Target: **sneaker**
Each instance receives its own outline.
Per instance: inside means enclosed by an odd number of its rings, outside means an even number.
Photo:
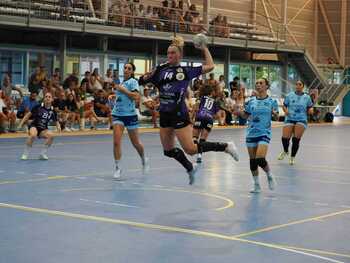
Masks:
[[[195,180],[195,176],[199,168],[200,167],[196,164],[193,164],[193,169],[191,171],[187,172],[189,176],[189,184],[192,185],[194,184]]]
[[[249,192],[252,193],[257,194],[261,192],[261,189],[260,184],[254,184],[254,189]]]
[[[142,165],[143,174],[144,174],[148,173],[150,169],[149,158],[146,157],[143,162]]]
[[[22,154],[21,159],[22,160],[28,160],[28,155],[26,154]]]
[[[288,157],[288,152],[285,152],[283,151],[279,154],[278,159],[279,160],[283,160],[287,155]]]
[[[295,157],[290,157],[289,162],[290,165],[294,165],[295,163]]]
[[[69,129],[73,132],[77,131],[79,130],[75,128],[71,128]]]
[[[42,160],[48,160],[49,159],[47,155],[45,154],[40,154],[39,159]]]
[[[114,179],[119,180],[121,179],[121,169],[120,168],[116,168],[115,173],[114,171],[113,177]]]
[[[67,127],[65,127],[63,131],[66,132],[71,132],[72,130]]]
[[[228,142],[226,147],[225,152],[231,155],[234,159],[234,160],[238,162],[239,160],[239,156],[237,148],[234,142]]]
[[[276,182],[272,175],[270,174],[271,175],[267,175],[268,185],[269,188],[272,192],[275,188],[276,184]]]
[[[198,163],[202,163],[202,154],[198,154],[197,157],[196,163],[197,162]]]

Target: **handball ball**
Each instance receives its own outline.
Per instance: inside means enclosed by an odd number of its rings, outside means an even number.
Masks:
[[[200,33],[198,34],[196,34],[193,39],[194,46],[197,48],[200,48],[206,46],[208,43],[208,39],[204,34]]]

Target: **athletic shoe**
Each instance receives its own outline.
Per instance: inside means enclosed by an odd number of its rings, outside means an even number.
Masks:
[[[144,174],[148,173],[150,169],[149,158],[146,157],[143,162],[142,165],[143,174]]]
[[[279,160],[283,160],[287,155],[288,157],[288,152],[285,152],[283,151],[279,154],[278,159]]]
[[[197,158],[196,162],[198,163],[202,163],[202,154],[199,153],[197,156]]]
[[[290,157],[289,162],[290,165],[294,165],[295,163],[295,157]]]
[[[198,171],[199,167],[199,165],[195,164],[193,164],[193,169],[191,171],[187,172],[189,176],[189,184],[192,185],[194,184],[195,180],[195,176]]]
[[[39,159],[42,160],[48,160],[49,159],[47,155],[45,154],[40,154]]]
[[[267,174],[268,186],[269,188],[272,192],[275,188],[276,184],[276,182],[272,174],[268,175]]]
[[[26,154],[22,154],[21,159],[22,160],[28,160],[28,155]]]
[[[67,132],[72,132],[72,130],[67,127],[64,127],[66,128],[62,131]]]
[[[116,168],[116,169],[113,175],[113,178],[117,180],[121,179],[121,169],[120,168]]]
[[[257,194],[261,192],[261,189],[260,184],[254,184],[254,189],[249,192],[252,193]]]
[[[75,128],[71,128],[69,129],[73,132],[77,131],[79,130]]]
[[[234,142],[228,142],[226,147],[225,152],[229,154],[233,157],[235,161],[239,161],[239,156],[237,148]]]

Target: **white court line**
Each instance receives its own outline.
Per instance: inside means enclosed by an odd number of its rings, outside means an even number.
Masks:
[[[315,202],[314,205],[319,206],[329,206],[329,204],[327,203],[323,203]]]
[[[342,205],[339,207],[346,208],[350,208],[350,205]]]
[[[25,172],[23,171],[17,171],[16,174],[25,174]]]
[[[47,176],[49,174],[45,173],[36,173],[33,175],[43,176]]]
[[[113,202],[106,202],[94,200],[84,199],[78,199],[81,201],[93,203],[100,204],[108,205],[117,206],[123,207],[134,208],[141,208],[141,207],[129,205]]]

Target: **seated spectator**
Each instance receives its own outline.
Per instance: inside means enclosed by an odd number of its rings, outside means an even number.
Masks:
[[[74,127],[73,127],[75,123],[81,124],[80,123],[80,117],[79,106],[75,97],[73,93],[69,92],[68,92],[66,96],[67,97],[66,101],[67,115],[67,123],[66,125],[67,129],[72,130],[70,131],[75,131]]]
[[[209,80],[208,78],[205,82],[206,85],[210,85],[214,87],[216,87],[218,83],[216,79],[215,81],[215,75],[214,73],[210,73],[209,76]],[[223,92],[223,90],[220,91]]]
[[[201,32],[203,28],[201,24],[201,21],[200,16],[198,12],[193,12],[192,15],[191,24],[190,29],[191,33],[199,33]]]
[[[95,94],[97,91],[102,90],[103,90],[103,86],[101,84],[97,79],[95,75],[91,75],[90,80],[90,90],[92,94]]]
[[[37,100],[37,92],[33,91],[34,92],[31,92],[30,96],[27,96],[23,97],[23,99],[18,109],[17,114],[17,118],[20,119],[21,119],[36,106],[40,104],[39,103]]]
[[[135,19],[135,23],[136,27],[143,28],[141,29],[145,28],[145,23],[146,11],[143,4],[140,4],[137,9],[135,4],[135,10],[134,15],[138,17]]]
[[[41,66],[41,67],[36,68],[35,72],[30,77],[28,86],[29,92],[35,91],[38,95],[39,93],[43,88],[47,79],[46,74],[45,67]]]
[[[90,71],[86,71],[84,75],[84,77],[81,82],[80,85],[81,87],[85,82],[86,91],[89,93],[93,93],[93,91],[91,87],[91,75]]]
[[[57,89],[58,88],[60,88],[61,83],[61,79],[60,72],[59,68],[55,68],[54,72],[51,78],[52,83],[53,87]]]
[[[9,127],[9,132],[16,132],[16,115],[11,108],[10,101],[5,99],[5,95],[1,90],[0,93],[0,134],[6,132],[6,128]]]
[[[78,74],[75,70],[71,75],[66,78],[63,83],[63,88],[64,90],[68,89],[70,85],[72,82],[77,86],[79,85],[79,81]]]
[[[102,88],[104,84],[103,78],[100,76],[99,72],[99,69],[97,68],[96,67],[93,71],[92,76],[94,76],[97,81],[98,81],[101,86]]]
[[[108,105],[108,99],[105,92],[103,90],[99,90],[96,95],[93,102],[94,107],[94,111],[99,118],[108,118],[108,122],[111,127],[112,122],[111,109]]]
[[[12,91],[14,90],[18,92],[19,92],[20,96],[23,97],[23,94],[21,89],[16,87],[13,84],[12,86],[10,75],[8,74],[4,74],[3,80],[1,88],[1,92],[2,91],[4,96],[6,97],[10,97],[11,99]]]
[[[66,126],[68,115],[67,105],[65,93],[64,91],[61,91],[56,99],[54,99],[53,105],[54,109],[57,114],[57,117],[63,131],[65,131],[70,132],[71,130],[67,127]]]
[[[145,110],[141,112],[144,115],[148,116],[152,116],[152,123],[154,128],[158,128],[157,122],[157,118],[159,118],[159,101],[153,99],[150,95],[150,89],[146,86],[144,89],[144,95],[142,98],[142,106],[144,106]]]

